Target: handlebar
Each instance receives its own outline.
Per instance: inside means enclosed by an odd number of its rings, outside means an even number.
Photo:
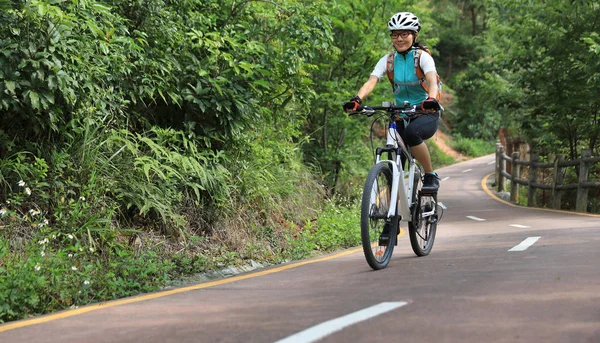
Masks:
[[[392,115],[399,115],[402,117],[415,117],[424,114],[433,114],[439,112],[435,110],[423,110],[417,107],[417,105],[412,105],[407,104],[401,105],[396,105],[389,103],[385,102],[380,106],[359,106],[356,111],[352,112],[348,112],[348,115],[363,114],[369,117],[373,116],[375,113],[383,111],[387,112]],[[443,111],[443,108],[439,109]]]

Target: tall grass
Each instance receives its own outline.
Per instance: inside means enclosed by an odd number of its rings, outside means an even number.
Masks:
[[[450,146],[457,151],[467,156],[472,157],[477,157],[484,156],[495,152],[495,143],[487,140],[471,138],[464,138],[460,135],[454,135],[450,144]]]

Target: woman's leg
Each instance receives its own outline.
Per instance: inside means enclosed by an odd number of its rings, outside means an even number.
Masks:
[[[418,145],[411,147],[411,150],[414,156],[421,165],[426,173],[430,173],[434,172],[432,164],[430,155],[426,144],[423,142]]]
[[[433,168],[429,151],[424,141],[434,135],[438,127],[439,117],[431,115],[424,115],[411,121],[409,125],[405,127],[401,124],[402,129],[398,131],[407,145],[411,147],[413,155],[421,165],[426,173],[424,179],[423,188],[432,191],[436,191],[439,187],[439,179]]]

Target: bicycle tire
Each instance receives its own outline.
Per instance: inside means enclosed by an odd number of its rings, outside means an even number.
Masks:
[[[387,217],[391,201],[392,180],[393,178],[390,166],[386,163],[378,163],[370,171],[365,182],[362,198],[361,209],[361,237],[364,255],[370,267],[377,270],[387,267],[391,258],[396,243],[398,231],[398,215],[388,218]],[[389,234],[389,239],[386,245],[382,245],[381,235],[388,224]]]
[[[437,195],[427,195],[427,197],[432,197],[434,202],[425,201],[420,191],[422,184],[421,174],[420,170],[415,173],[413,191],[413,199],[416,199],[411,206],[411,213],[412,217],[410,222],[408,223],[409,235],[412,249],[415,254],[420,257],[428,255],[431,251],[434,243],[437,226]],[[435,207],[435,214],[424,218],[422,212],[431,210],[429,206]]]

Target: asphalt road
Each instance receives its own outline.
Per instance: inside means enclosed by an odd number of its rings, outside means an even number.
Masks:
[[[485,190],[482,180],[494,170],[492,155],[438,170],[443,180],[439,198],[446,208],[431,255],[418,258],[412,252],[407,234],[402,236],[388,268],[373,272],[365,261],[361,249],[352,249],[336,255],[267,269],[262,271],[170,291],[121,300],[0,326],[0,342],[286,342],[483,342],[600,342],[600,217],[514,207],[493,198]]]

